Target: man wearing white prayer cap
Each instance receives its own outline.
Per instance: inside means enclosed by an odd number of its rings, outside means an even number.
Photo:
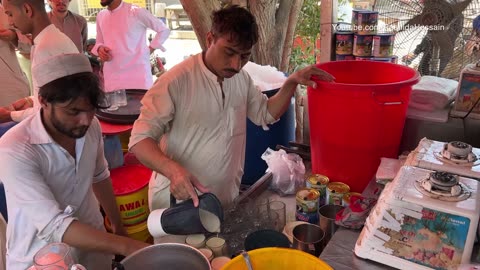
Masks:
[[[120,254],[126,256],[148,244],[123,236],[126,232],[121,223],[112,188],[110,176],[103,150],[102,134],[98,120],[94,117],[95,111],[103,101],[103,93],[99,86],[97,77],[92,73],[88,58],[83,54],[67,54],[51,57],[31,70],[37,79],[41,109],[8,131],[0,140],[0,180],[5,184],[9,220],[7,234],[7,269],[25,269],[33,264],[33,257],[38,250],[50,243],[63,242],[72,247],[74,260],[89,269],[111,269],[112,254]],[[98,202],[102,206],[112,224],[112,229],[118,235],[106,233],[103,224],[103,220],[99,211]]]
[[[18,30],[23,34],[32,34],[33,42],[31,53],[32,69],[52,56],[63,54],[77,53],[79,52],[76,46],[69,37],[64,34],[54,25],[50,21],[45,9],[45,5],[44,0],[2,0],[2,4],[7,15],[11,26]],[[23,100],[24,102],[19,101],[15,102],[14,111],[10,111],[0,107],[0,122],[14,121],[19,122],[36,112],[40,107],[37,96],[39,86],[36,80],[35,76],[32,71],[33,96]],[[20,102],[22,105],[19,109]]]

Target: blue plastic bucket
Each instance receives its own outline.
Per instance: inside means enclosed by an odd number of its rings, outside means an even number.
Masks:
[[[269,126],[269,130],[265,131],[262,127],[256,125],[247,118],[247,129],[246,146],[245,159],[244,174],[242,178],[242,183],[245,184],[250,185],[256,182],[260,177],[264,175],[267,168],[268,167],[265,161],[260,158],[267,148],[275,149],[276,145],[288,145],[288,142],[294,140],[295,136],[295,104],[293,97],[287,111],[281,117],[279,121]],[[276,89],[263,92],[269,97],[273,96],[280,89]]]

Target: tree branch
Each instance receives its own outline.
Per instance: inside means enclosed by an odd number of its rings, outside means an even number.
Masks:
[[[291,6],[290,8],[290,12],[288,16],[288,26],[285,35],[284,40],[284,44],[281,57],[281,61],[279,66],[279,70],[286,72],[289,68],[290,56],[292,49],[294,37],[296,26],[301,9],[303,4],[303,0],[292,0]]]
[[[206,50],[206,36],[211,26],[211,15],[212,11],[220,9],[220,5],[219,1],[198,1],[184,0],[180,0],[183,7],[189,18],[198,40],[202,49],[202,50]]]
[[[275,17],[275,8],[276,0],[249,0],[249,4],[250,12],[255,16],[259,30],[259,40],[257,44],[254,48],[252,53],[252,57],[253,61],[260,65],[272,64],[276,61],[272,57],[272,52],[271,52],[274,33]]]
[[[288,30],[289,20],[288,20],[293,1],[289,0],[279,0],[279,6],[276,13],[275,22],[276,20],[275,29],[275,34],[273,38],[271,53],[272,55],[275,54],[275,61],[272,65],[280,69],[281,63],[281,58],[283,50],[286,44],[285,41],[285,37]]]

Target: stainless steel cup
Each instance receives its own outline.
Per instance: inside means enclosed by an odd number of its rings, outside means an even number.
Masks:
[[[318,257],[322,251],[324,246],[323,245],[323,240],[325,233],[318,225],[304,223],[306,224],[300,224],[296,226],[293,230],[293,242],[292,247],[299,250],[306,252]]]
[[[330,239],[331,239],[338,228],[338,225],[335,224],[335,218],[337,213],[344,208],[343,206],[335,205],[325,205],[319,208],[319,224],[321,229],[325,232],[325,236],[323,240],[324,244],[324,246],[326,246]]]

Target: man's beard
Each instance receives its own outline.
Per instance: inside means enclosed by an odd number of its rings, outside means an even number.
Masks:
[[[54,108],[52,108],[51,117],[50,121],[57,131],[71,138],[77,139],[83,137],[86,133],[89,127],[88,126],[84,126],[73,129],[67,129],[56,117]]]

